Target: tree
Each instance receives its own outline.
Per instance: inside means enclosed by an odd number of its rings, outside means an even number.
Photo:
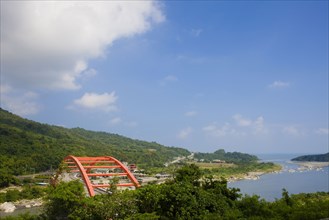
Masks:
[[[197,166],[194,164],[189,164],[191,165],[186,165],[184,166],[180,169],[176,171],[175,178],[174,178],[176,182],[182,182],[191,183],[196,186],[199,185],[199,181],[202,176],[202,173],[198,166]]]
[[[66,182],[62,182],[55,187],[49,187],[49,193],[47,197],[48,201],[45,206],[45,217],[48,219],[64,219],[69,218],[71,213],[74,213],[81,205],[82,207],[86,204],[85,198],[85,194],[82,183],[77,180],[77,181]]]
[[[269,203],[263,199],[260,199],[260,197],[256,195],[250,196],[246,195],[237,203],[238,205],[238,207],[241,211],[243,215],[243,217],[249,218],[254,217],[260,217],[258,218],[266,217],[269,219],[273,217],[274,215],[273,211],[269,208]]]
[[[7,173],[4,169],[0,169],[0,188],[7,187],[11,184],[15,184],[19,183],[19,180],[12,175]]]

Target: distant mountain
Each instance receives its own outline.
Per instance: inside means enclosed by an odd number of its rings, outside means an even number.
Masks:
[[[306,161],[323,162],[329,162],[329,153],[327,153],[325,154],[309,155],[300,156],[292,159],[292,161],[301,161],[299,162]]]
[[[71,129],[44,124],[25,119],[0,108],[0,173],[6,173],[12,175],[17,175],[36,172],[45,171],[51,168],[56,168],[65,156],[72,154],[78,156],[91,156],[108,155],[129,163],[136,163],[140,167],[161,167],[165,163],[174,159],[174,157],[185,156],[191,154],[188,150],[181,148],[164,146],[157,143],[131,139],[120,135],[110,133],[90,131],[80,128],[75,128]]]

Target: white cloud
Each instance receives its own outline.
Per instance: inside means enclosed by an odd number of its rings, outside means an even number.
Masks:
[[[201,29],[192,29],[190,32],[193,37],[199,37],[203,30]]]
[[[173,82],[178,80],[178,78],[177,77],[172,75],[169,75],[164,78],[165,81],[169,81]]]
[[[203,129],[202,129],[206,134],[217,138],[219,137],[223,137],[229,135],[238,135],[237,131],[228,123],[222,126],[218,126],[214,123],[207,126],[203,127]],[[243,134],[242,132],[241,134]]]
[[[252,134],[263,134],[267,133],[267,129],[265,128],[264,121],[264,117],[262,116],[260,116],[255,120],[254,121],[250,119],[246,118],[239,114],[237,114],[233,116],[233,118],[235,121],[238,127],[244,127],[249,128],[252,130]]]
[[[0,95],[3,94],[7,94],[13,91],[13,90],[10,86],[5,84],[1,84],[0,87]]]
[[[82,72],[81,75],[81,77],[85,79],[90,78],[96,75],[97,73],[98,72],[94,69],[91,68],[87,70]]]
[[[119,117],[114,117],[116,118],[112,118],[110,121],[111,126],[112,125],[116,125],[121,123],[122,121],[123,120]]]
[[[233,116],[233,118],[238,126],[239,126],[243,127],[252,125],[252,121],[250,119],[244,118],[239,114],[237,114]]]
[[[258,135],[267,134],[268,132],[267,128],[265,127],[264,118],[263,116],[259,116],[255,121],[245,118],[239,114],[237,114],[231,117],[235,120],[235,125],[228,123],[223,124],[225,125],[219,126],[215,123],[205,126],[202,130],[208,135],[215,137],[233,136],[240,136],[238,137],[244,136],[249,134],[252,135]]]
[[[194,130],[190,127],[188,127],[183,129],[178,133],[177,137],[180,139],[184,139],[188,138],[193,131]]]
[[[134,128],[138,126],[138,123],[135,121],[126,121],[120,117],[116,117],[112,118],[109,122],[109,125],[112,126],[118,126],[116,125],[124,126],[130,128]]]
[[[4,84],[1,88],[0,101],[1,107],[21,116],[33,115],[38,113],[42,107],[38,102],[38,98],[39,98],[38,94],[30,91],[16,91],[9,86]]]
[[[180,54],[176,56],[176,60],[180,62],[184,62],[192,64],[203,64],[212,60],[212,59],[205,57],[195,57],[189,56],[182,54]]]
[[[285,88],[290,86],[290,83],[288,82],[279,81],[275,81],[267,87],[272,88]]]
[[[293,126],[285,126],[284,128],[283,126],[282,132],[285,134],[293,136],[300,136],[302,134],[297,127]]]
[[[265,128],[264,123],[264,118],[263,116],[259,116],[253,123],[254,134],[264,134],[268,132],[269,131]]]
[[[11,85],[27,88],[75,89],[81,88],[78,81],[81,77],[95,73],[88,65],[88,60],[105,55],[106,48],[111,45],[114,41],[123,37],[128,37],[145,32],[150,29],[152,24],[161,22],[165,19],[159,3],[150,1],[54,1],[1,1],[1,68],[2,80]]]
[[[184,114],[184,115],[188,117],[192,117],[197,115],[197,112],[195,111],[189,111]]]
[[[115,92],[111,92],[113,93],[105,93],[101,94],[93,93],[86,93],[79,99],[74,100],[74,106],[76,107],[80,107],[88,109],[100,110],[108,112],[117,110],[117,109],[116,105],[115,105],[118,98],[115,94]]]
[[[320,128],[315,131],[315,132],[320,135],[328,135],[329,133],[329,129],[327,128]]]
[[[175,76],[173,75],[168,75],[160,81],[160,85],[163,86],[167,85],[169,83],[177,82],[178,80],[179,79]]]
[[[138,123],[134,121],[129,122],[125,123],[126,126],[132,128],[139,126],[138,125]]]

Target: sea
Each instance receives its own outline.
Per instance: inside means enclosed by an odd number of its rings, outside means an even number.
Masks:
[[[301,155],[293,154],[269,154],[267,155],[256,155],[264,162],[272,162],[282,165],[282,170],[277,173],[272,173],[261,175],[258,179],[254,180],[242,180],[228,183],[228,187],[232,188],[232,187],[240,189],[240,193],[244,194],[253,195],[257,195],[264,199],[268,201],[274,201],[281,198],[282,193],[282,189],[286,189],[289,194],[307,193],[318,192],[329,192],[329,166],[317,169],[304,169],[298,165],[291,162],[291,159]]]

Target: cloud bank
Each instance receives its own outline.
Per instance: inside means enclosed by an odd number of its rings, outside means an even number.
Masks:
[[[132,36],[147,31],[153,23],[158,23],[164,20],[159,4],[151,1],[136,1],[132,2],[118,1],[1,1],[1,67],[2,81],[14,87],[18,85],[21,88],[39,88],[72,90],[80,88],[79,80],[85,76],[96,72],[87,65],[89,60],[105,55],[107,47],[119,38]]]
[[[197,111],[195,111],[191,110],[193,111],[189,111],[184,114],[186,117],[193,117],[197,115],[198,114]]]
[[[22,92],[13,90],[10,86],[6,85],[1,85],[0,90],[0,100],[1,106],[10,111],[21,116],[33,115],[38,113],[42,107],[37,101],[38,101],[38,94],[35,93],[30,91]]]
[[[194,130],[190,127],[186,127],[188,128],[185,128],[180,131],[179,132],[177,136],[179,139],[187,139],[193,131]]]
[[[91,93],[85,93],[81,98],[74,100],[74,103],[73,108],[82,108],[94,110],[100,110],[104,111],[109,112],[117,110],[117,108],[115,104],[118,98],[115,94],[115,92],[111,92],[113,93],[105,93],[101,94]]]
[[[315,132],[320,135],[329,135],[329,129],[327,128],[320,128],[315,131]]]
[[[240,137],[248,135],[254,135],[258,136],[261,135],[265,135],[269,132],[265,126],[264,117],[260,116],[253,120],[246,118],[239,114],[236,114],[232,116],[232,117],[235,122],[235,125],[230,123],[225,123],[225,124],[221,126],[216,123],[213,123],[205,126],[201,129],[205,132],[204,133],[210,136],[218,138],[226,136],[238,136]]]
[[[290,86],[290,83],[288,82],[279,81],[275,81],[267,87],[274,89],[282,88],[286,88]]]

